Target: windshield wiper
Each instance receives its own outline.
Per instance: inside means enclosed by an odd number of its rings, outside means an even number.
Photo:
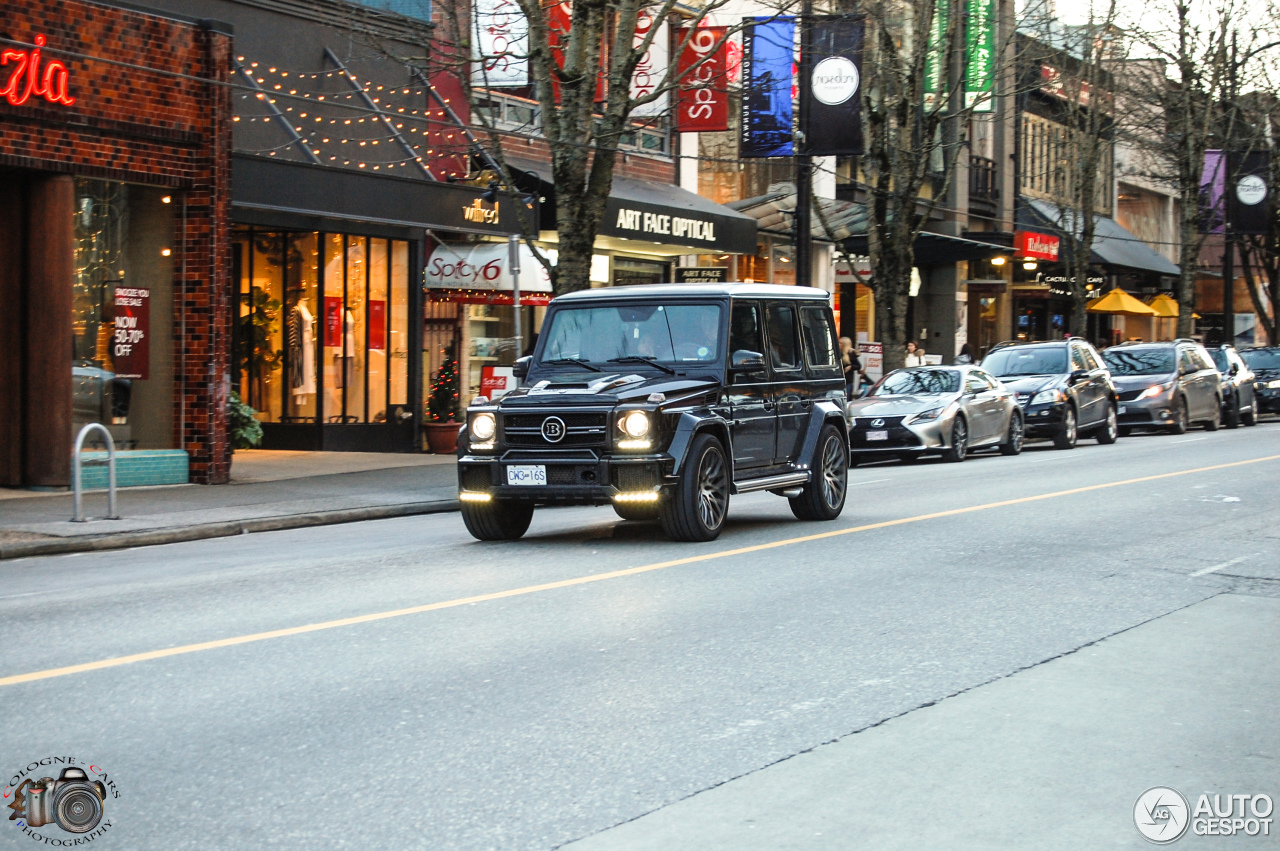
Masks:
[[[671,375],[676,375],[675,370],[661,363],[654,358],[649,356],[637,355],[629,355],[610,359],[609,358],[608,363],[645,363],[661,370]]]
[[[579,366],[595,372],[603,371],[582,358],[565,357],[543,361],[542,363],[554,365],[558,365],[571,364]]]

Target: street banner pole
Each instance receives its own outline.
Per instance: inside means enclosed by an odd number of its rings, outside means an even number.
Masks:
[[[515,325],[515,359],[523,355],[519,275],[520,269],[520,262],[519,251],[521,238],[516,235],[511,235],[508,242],[509,250],[509,263],[512,276],[513,296],[513,310]]]
[[[811,231],[811,183],[812,163],[807,136],[809,128],[809,92],[811,84],[811,35],[813,23],[813,0],[804,0],[799,23],[800,43],[799,106],[798,125],[802,135],[795,160],[796,202],[793,224],[794,236],[796,286],[811,286],[812,266]]]

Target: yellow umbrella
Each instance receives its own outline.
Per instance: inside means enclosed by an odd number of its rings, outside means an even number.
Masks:
[[[1153,298],[1147,303],[1150,308],[1154,310],[1159,318],[1177,318],[1179,315],[1179,306],[1175,299],[1165,294],[1159,294]]]
[[[1156,316],[1158,312],[1117,287],[1105,295],[1090,302],[1087,306],[1087,311],[1091,312],[1135,316]]]

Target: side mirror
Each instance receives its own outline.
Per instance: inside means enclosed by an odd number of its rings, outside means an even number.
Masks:
[[[1239,374],[1240,368],[1238,364],[1232,363],[1230,366],[1228,375],[1235,376]]]
[[[520,380],[524,380],[528,374],[532,356],[524,356],[515,360],[513,367],[513,376]]]
[[[1086,379],[1090,376],[1088,370],[1074,370],[1068,378],[1068,384],[1074,384]]]
[[[762,353],[743,349],[732,352],[730,363],[731,369],[738,370],[763,369],[764,365],[764,356]]]

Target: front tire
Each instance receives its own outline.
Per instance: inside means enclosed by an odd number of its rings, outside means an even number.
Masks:
[[[1185,434],[1188,427],[1188,415],[1187,404],[1184,397],[1179,396],[1178,400],[1175,407],[1174,419],[1174,423],[1168,427],[1169,433],[1176,435]]]
[[[1064,417],[1062,425],[1053,438],[1055,448],[1061,450],[1068,450],[1074,448],[1078,441],[1077,415],[1073,406],[1067,405],[1064,411]]]
[[[1220,401],[1215,404],[1211,418],[1203,423],[1204,430],[1208,432],[1213,432],[1219,430],[1221,423],[1221,403]]]
[[[968,444],[968,436],[967,424],[963,417],[957,416],[953,424],[951,438],[951,445],[943,454],[943,460],[952,463],[958,463],[964,461],[967,456]]]
[[[824,521],[836,519],[842,512],[847,492],[848,466],[848,449],[847,440],[839,429],[833,425],[827,424],[821,431],[811,470],[813,479],[803,488],[801,495],[789,500],[791,510],[798,519],[809,521]]]
[[[1235,393],[1231,401],[1226,405],[1227,409],[1223,424],[1228,429],[1235,429],[1240,426],[1242,418],[1242,413],[1240,409],[1241,402],[1239,393]]]
[[[1106,420],[1104,424],[1096,430],[1094,436],[1099,444],[1104,445],[1110,445],[1115,443],[1119,435],[1118,418],[1115,404],[1109,404]]]
[[[1006,456],[1016,456],[1022,451],[1025,435],[1025,428],[1019,413],[1015,411],[1011,416],[1005,442],[999,444],[999,451]]]
[[[705,542],[713,540],[720,534],[726,518],[730,492],[729,472],[725,452],[720,442],[710,435],[702,434],[695,438],[690,448],[680,479],[669,498],[660,503],[660,519],[664,533],[674,541],[689,542]]]
[[[461,514],[467,529],[476,539],[486,541],[519,539],[525,534],[531,522],[534,510],[534,504],[493,499],[488,502],[461,502]]]
[[[1251,427],[1256,426],[1258,421],[1257,405],[1256,396],[1251,408],[1251,409],[1251,410],[1246,413],[1242,412],[1241,417],[1243,422],[1246,427]]]

